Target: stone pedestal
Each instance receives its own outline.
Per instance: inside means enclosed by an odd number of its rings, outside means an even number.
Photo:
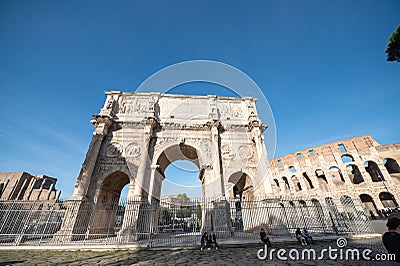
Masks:
[[[146,201],[134,201],[132,202],[127,202],[125,209],[125,213],[122,228],[118,233],[118,237],[122,239],[122,241],[126,242],[130,242],[148,238],[150,233],[151,233],[156,225],[154,225],[154,217],[156,213],[156,208],[151,204]]]
[[[77,240],[84,240],[88,232],[88,224],[89,226],[92,210],[92,204],[86,203],[82,200],[72,200],[67,202],[67,209],[62,223],[61,228],[53,237],[53,242],[65,242]]]
[[[230,208],[229,203],[225,200],[220,200],[216,201],[208,202],[208,208],[204,208],[203,213],[203,223],[202,232],[209,232],[214,231],[217,236],[221,238],[233,235],[233,230],[231,224]]]

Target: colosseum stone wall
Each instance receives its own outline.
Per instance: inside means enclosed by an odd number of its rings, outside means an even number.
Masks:
[[[276,195],[287,196],[311,197],[328,204],[330,199],[335,198],[344,201],[348,198],[360,198],[367,209],[375,213],[384,208],[396,208],[400,199],[400,143],[381,145],[370,136],[362,136],[356,138],[348,139],[300,151],[277,158],[271,161],[271,185]]]

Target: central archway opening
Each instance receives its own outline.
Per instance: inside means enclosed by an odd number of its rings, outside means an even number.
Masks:
[[[186,160],[178,160],[171,163],[164,172],[165,178],[162,184],[161,193],[161,197],[164,197],[170,195],[186,194],[190,198],[202,198],[201,183],[199,178],[200,172],[197,166],[193,162]]]
[[[200,169],[199,157],[196,149],[191,146],[182,143],[168,148],[162,152],[157,161],[157,167],[154,178],[158,182],[154,184],[153,193],[153,198],[159,202],[158,219],[158,226],[157,230],[158,234],[163,235],[163,238],[174,237],[180,234],[199,234],[202,227],[202,208],[201,204],[202,192],[202,172]]]
[[[160,199],[169,195],[175,195],[185,193],[195,198],[201,197],[202,185],[201,187],[202,172],[200,169],[199,156],[196,149],[183,143],[179,143],[181,144],[172,146],[163,151],[159,157],[158,157],[156,170],[154,174],[156,183],[154,185],[152,196],[157,199]]]

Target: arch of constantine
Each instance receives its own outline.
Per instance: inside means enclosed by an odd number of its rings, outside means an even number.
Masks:
[[[237,98],[230,97],[173,95],[156,93],[133,93],[112,91],[105,93],[107,97],[104,106],[91,122],[95,128],[92,139],[79,175],[72,198],[77,203],[67,211],[66,217],[59,235],[72,235],[87,232],[94,235],[104,233],[113,229],[103,216],[112,215],[114,207],[104,204],[110,202],[117,204],[123,187],[129,183],[128,200],[125,211],[132,210],[123,219],[123,227],[119,233],[131,235],[142,227],[151,226],[149,222],[141,223],[143,204],[159,204],[162,183],[165,176],[164,172],[169,164],[177,160],[187,160],[194,163],[199,169],[199,178],[202,184],[202,200],[215,202],[211,211],[203,211],[203,229],[229,233],[232,231],[228,204],[225,199],[233,197],[237,194],[246,193],[252,197],[272,195],[272,189],[267,177],[268,161],[262,132],[266,129],[258,116],[255,105],[256,99],[251,97]],[[92,218],[83,214],[88,203],[91,203]],[[151,228],[142,228],[142,230],[151,230]]]

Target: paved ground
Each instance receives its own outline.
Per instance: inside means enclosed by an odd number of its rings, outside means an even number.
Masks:
[[[257,257],[257,252],[264,246],[260,244],[256,245],[253,244],[246,247],[232,247],[222,246],[219,250],[201,251],[196,248],[152,249],[120,250],[104,250],[100,251],[86,250],[19,250],[15,249],[7,250],[0,250],[0,265],[186,265],[277,265],[397,265],[392,263],[360,260],[329,260],[327,252],[322,260],[293,260],[283,261],[279,260],[274,252],[272,262],[268,259],[262,260]],[[382,246],[378,237],[374,239],[368,239],[348,241],[347,245],[342,248],[344,259],[346,250],[356,248],[361,252],[367,248],[372,249],[371,257],[376,254],[380,254]],[[291,249],[297,250],[301,256],[302,251],[306,248],[314,248],[318,257],[322,249],[331,247],[338,249],[336,241],[320,242],[317,245],[303,246],[296,244],[285,243],[273,244],[273,248],[286,250],[286,257]],[[333,255],[340,256],[340,251],[333,251]],[[295,257],[296,251],[291,251]],[[264,256],[264,251],[259,254]]]

